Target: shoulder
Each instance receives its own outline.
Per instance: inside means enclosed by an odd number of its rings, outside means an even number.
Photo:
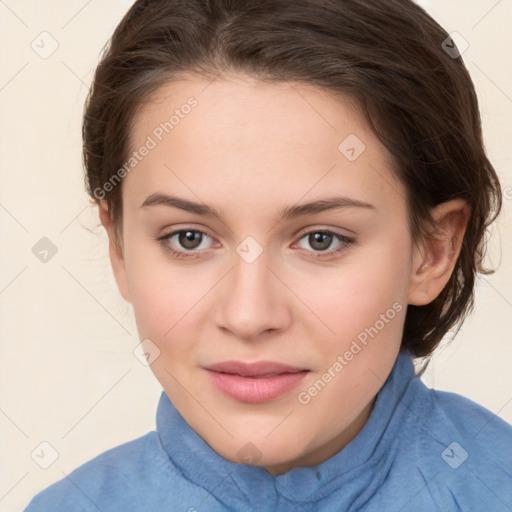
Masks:
[[[161,445],[158,434],[153,431],[138,438],[108,450],[80,466],[57,482],[43,490],[32,499],[24,512],[54,511],[79,512],[102,509],[102,505],[108,504],[107,510],[143,510],[148,487],[175,481],[172,474],[173,469]]]
[[[463,441],[473,449],[479,449],[483,447],[488,454],[495,450],[498,454],[512,449],[512,425],[499,416],[499,412],[494,412],[466,397],[457,393],[428,388],[417,374],[410,382],[407,395],[400,405],[401,417],[407,425],[406,430],[416,436],[423,430],[425,439],[434,439],[443,440],[450,439]]]
[[[430,398],[432,406],[430,413],[427,417],[427,426],[431,426],[436,432],[450,434],[466,442],[469,448],[476,450],[484,449],[487,454],[493,454],[499,457],[508,450],[508,456],[512,447],[512,425],[507,422],[495,413],[468,398],[456,393],[429,389]],[[512,465],[512,456],[509,461]]]
[[[486,510],[503,511],[512,509],[512,426],[495,413],[467,398],[456,393],[430,389],[422,384],[424,399],[412,407],[409,433],[414,433],[414,439],[410,439],[409,448],[413,446],[411,466],[418,475],[423,487],[420,496],[428,493],[432,502],[451,510],[469,510],[479,506]]]

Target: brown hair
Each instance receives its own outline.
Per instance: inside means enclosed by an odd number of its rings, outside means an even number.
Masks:
[[[493,273],[482,266],[486,247],[485,232],[501,210],[502,199],[499,179],[485,152],[478,103],[473,84],[460,55],[445,51],[449,35],[421,7],[408,0],[137,0],[118,25],[98,65],[85,109],[83,128],[83,148],[87,190],[94,202],[104,198],[113,217],[116,239],[122,247],[122,182],[106,193],[103,187],[122,166],[130,150],[130,130],[137,111],[163,84],[179,79],[180,73],[191,73],[210,80],[227,69],[269,82],[295,81],[318,86],[332,93],[348,95],[357,100],[376,134],[395,158],[397,176],[407,191],[408,219],[414,243],[427,235],[431,225],[430,208],[453,198],[462,198],[470,205],[471,213],[460,254],[450,280],[437,298],[426,306],[408,306],[401,348],[416,357],[429,356],[450,329],[457,325],[456,333],[473,307],[475,277],[477,272]]]

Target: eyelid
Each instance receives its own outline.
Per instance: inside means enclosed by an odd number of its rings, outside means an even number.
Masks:
[[[303,228],[296,233],[295,237],[302,237],[307,234],[319,232],[326,232],[343,237],[347,238],[351,238],[353,235],[344,234],[338,230],[341,228],[333,228],[322,226],[314,225],[304,228]],[[350,232],[353,233],[355,232]]]
[[[157,239],[165,237],[170,238],[170,237],[182,232],[191,231],[203,234],[212,239],[216,239],[206,228],[200,227],[196,227],[190,224],[187,224],[182,227],[178,225],[179,226],[172,226],[172,228],[164,228],[160,230],[161,234],[158,234],[155,238]]]

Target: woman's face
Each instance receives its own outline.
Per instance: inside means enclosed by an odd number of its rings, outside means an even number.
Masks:
[[[412,279],[414,252],[407,223],[404,188],[394,178],[390,156],[349,100],[337,100],[318,89],[288,83],[264,84],[233,76],[228,80],[205,81],[193,77],[166,85],[135,119],[131,149],[139,153],[123,183],[123,259],[114,255],[114,270],[122,295],[132,303],[141,340],[150,356],[151,369],[184,419],[216,451],[230,461],[257,464],[276,474],[297,466],[314,465],[330,457],[356,436],[370,415],[374,398],[388,376],[398,354]]]

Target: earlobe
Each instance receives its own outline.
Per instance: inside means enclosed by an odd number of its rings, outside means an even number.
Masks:
[[[125,260],[123,253],[123,249],[116,238],[113,224],[107,204],[104,200],[98,202],[100,220],[107,233],[109,240],[109,255],[114,276],[120,292],[122,296],[127,302],[131,302],[130,297],[126,271]]]
[[[441,292],[449,281],[459,256],[465,231],[470,215],[470,208],[463,199],[455,199],[438,205],[432,212],[432,216],[435,222],[435,229],[422,242],[420,247],[414,248],[413,253],[408,295],[408,303],[414,305],[426,305],[433,301]]]

